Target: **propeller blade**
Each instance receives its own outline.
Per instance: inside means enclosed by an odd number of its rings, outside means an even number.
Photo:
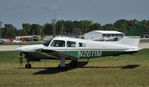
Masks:
[[[23,54],[24,53],[20,52],[20,64],[22,64],[23,60]]]

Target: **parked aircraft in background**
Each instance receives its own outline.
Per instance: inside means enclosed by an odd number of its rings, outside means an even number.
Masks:
[[[31,68],[31,64],[28,62],[33,61],[38,61],[42,59],[51,59],[60,60],[60,64],[59,67],[66,67],[65,60],[72,60],[71,64],[73,65],[77,65],[77,63],[78,59],[85,58],[89,59],[90,58],[100,58],[103,56],[117,56],[123,54],[132,54],[138,52],[141,48],[138,47],[140,39],[140,37],[143,31],[143,24],[139,23],[136,24],[134,24],[131,28],[125,35],[121,40],[113,42],[102,42],[89,40],[73,38],[65,37],[56,37],[43,44],[38,45],[34,45],[26,46],[18,48],[17,49],[20,53],[20,63],[22,63],[22,54],[24,54],[26,59],[27,59],[27,64],[24,66],[27,68]]]
[[[1,39],[2,41],[2,43],[8,43],[13,41],[9,39],[8,39]]]
[[[13,38],[9,39],[0,39],[0,42],[3,43],[21,43],[23,41],[13,39]]]

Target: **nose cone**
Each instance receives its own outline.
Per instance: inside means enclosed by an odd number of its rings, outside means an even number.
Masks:
[[[32,46],[22,46],[24,47],[20,47],[16,49],[16,51],[23,52],[29,52],[33,50]]]

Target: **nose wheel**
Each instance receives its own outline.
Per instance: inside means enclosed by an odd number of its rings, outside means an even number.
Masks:
[[[30,65],[29,60],[27,60],[27,65],[26,63],[25,68],[30,69],[31,67],[31,63]]]

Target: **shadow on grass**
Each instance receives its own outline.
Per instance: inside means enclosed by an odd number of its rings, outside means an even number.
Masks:
[[[80,67],[83,68],[99,68],[103,69],[106,68],[104,69],[109,68],[114,68],[127,69],[133,69],[140,66],[141,65],[127,65],[125,66],[99,66],[101,67],[96,66],[92,66]]]
[[[76,67],[74,67],[70,64],[72,63],[66,64],[66,67],[65,68],[53,67],[46,68],[46,70],[44,70],[34,73],[34,75],[41,74],[54,74],[66,71],[71,70],[76,68],[80,68],[86,65],[87,64],[89,63],[87,62],[78,62]]]
[[[77,66],[76,67],[72,67],[71,64],[66,64],[66,67],[65,68],[61,68],[61,69],[58,67],[34,67],[30,69],[46,69],[44,70],[43,70],[33,73],[34,75],[43,74],[54,74],[58,73],[63,72],[77,68],[89,68],[104,69],[116,68],[123,69],[133,69],[140,66],[141,65],[133,65],[119,66],[98,66],[100,67],[96,66],[84,66],[89,62],[78,62]]]

